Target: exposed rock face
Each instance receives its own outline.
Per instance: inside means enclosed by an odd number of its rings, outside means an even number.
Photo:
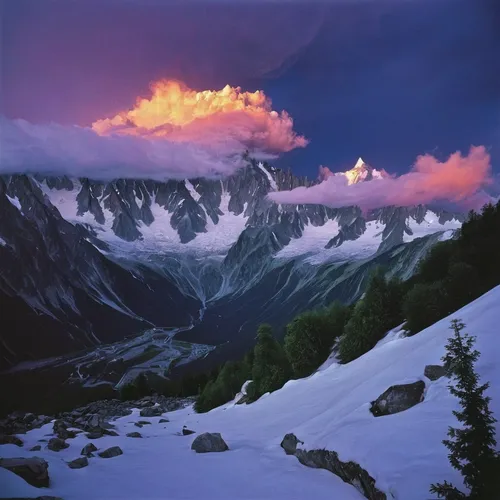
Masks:
[[[150,417],[161,416],[164,412],[164,410],[159,406],[155,406],[157,407],[151,407],[145,408],[140,411],[140,416],[143,417]]]
[[[438,365],[427,365],[424,370],[424,375],[432,381],[434,381],[444,376],[446,376],[446,370],[444,366]]]
[[[83,456],[85,457],[80,457],[69,462],[68,463],[69,468],[74,469],[79,469],[88,466],[88,461],[87,457]]]
[[[423,381],[419,381],[409,384],[395,385],[390,387],[374,401],[371,404],[370,410],[374,416],[378,417],[393,414],[404,411],[414,406],[422,401],[424,396],[425,384]]]
[[[127,433],[126,436],[132,438],[142,438],[142,435],[138,432],[129,432],[131,433]]]
[[[81,451],[81,455],[83,455],[87,457],[91,457],[93,456],[93,452],[97,451],[97,447],[92,443],[87,443]]]
[[[0,459],[0,466],[13,472],[22,478],[31,485],[39,488],[42,487],[48,487],[50,482],[48,471],[48,463],[43,459],[36,457],[30,458],[6,458]]]
[[[227,451],[229,449],[227,445],[223,439],[220,433],[203,433],[196,437],[191,446],[191,449],[198,453],[219,452]]]
[[[103,451],[98,453],[98,455],[102,458],[112,458],[123,454],[123,452],[120,447],[116,446],[107,449]]]
[[[22,447],[23,445],[23,441],[19,438],[17,436],[0,434],[0,445],[7,444],[13,444],[17,446]]]
[[[322,450],[314,450],[308,451],[296,448],[299,443],[304,444],[293,434],[286,434],[282,442],[281,446],[288,455],[294,455],[304,465],[314,468],[326,469],[340,477],[344,481],[352,485],[369,500],[387,500],[387,495],[376,488],[374,479],[363,469],[357,463],[351,462],[343,462],[338,458],[338,454],[334,451]]]
[[[48,443],[47,448],[53,451],[58,452],[63,449],[65,449],[69,447],[69,443],[68,445],[63,439],[57,438],[51,438]]]

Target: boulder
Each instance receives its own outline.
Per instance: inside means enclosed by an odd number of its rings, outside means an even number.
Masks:
[[[150,417],[161,416],[164,412],[163,408],[159,406],[155,406],[157,407],[148,407],[141,409],[140,414],[141,417]]]
[[[89,439],[98,439],[103,437],[103,432],[99,431],[98,431],[87,432],[86,437]]]
[[[284,449],[286,454],[289,455],[294,455],[297,449],[298,442],[299,443],[304,444],[302,441],[298,440],[294,434],[290,433],[285,435],[281,443],[281,447]]]
[[[79,469],[88,466],[88,460],[86,456],[84,456],[73,460],[69,462],[68,463],[69,468],[74,469]]]
[[[70,446],[63,439],[57,438],[51,438],[48,443],[47,448],[53,451],[59,452],[60,450],[68,448]]]
[[[169,421],[169,420],[165,418],[161,418],[159,421],[159,423],[168,423]]]
[[[107,449],[103,451],[98,453],[98,455],[102,458],[110,458],[118,456],[123,454],[123,452],[120,447],[116,446]]]
[[[33,446],[33,447],[28,450],[30,451],[40,451],[41,449],[41,445],[37,445]]]
[[[229,449],[227,445],[223,439],[220,433],[210,433],[206,432],[196,437],[191,446],[191,449],[197,453],[220,452],[225,451]]]
[[[127,433],[126,436],[132,438],[142,438],[142,435],[138,432],[129,432],[131,433]]]
[[[440,365],[426,365],[424,371],[424,375],[432,381],[434,381],[444,376],[446,376],[446,370],[444,366]]]
[[[425,387],[425,383],[422,381],[418,381],[410,384],[395,385],[390,387],[374,401],[371,404],[370,410],[375,417],[378,417],[398,413],[406,410],[421,402],[423,398]]]
[[[7,469],[24,479],[28,483],[33,486],[40,488],[41,487],[48,487],[50,482],[48,472],[48,463],[43,459],[36,457],[30,458],[6,458],[0,459],[0,467]]]
[[[0,445],[7,444],[13,444],[17,446],[22,447],[23,445],[23,441],[19,438],[17,436],[11,435],[0,434]]]
[[[81,451],[81,455],[83,455],[87,457],[89,457],[93,456],[93,452],[97,451],[97,447],[92,443],[89,443],[85,445]]]

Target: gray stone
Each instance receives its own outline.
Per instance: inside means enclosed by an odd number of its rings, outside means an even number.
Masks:
[[[129,432],[131,433],[127,433],[126,436],[132,438],[142,438],[142,435],[138,432]]]
[[[193,431],[184,426],[182,430],[182,434],[185,435],[190,435],[195,433],[195,431]]]
[[[286,454],[289,455],[294,455],[297,449],[298,442],[299,443],[304,444],[302,441],[298,440],[294,434],[290,433],[285,435],[281,443],[281,447],[284,449]]]
[[[13,444],[17,446],[22,447],[23,445],[23,441],[19,438],[17,436],[11,435],[0,434],[0,445],[7,444]]]
[[[41,487],[48,487],[50,482],[48,472],[48,463],[43,459],[36,457],[30,458],[6,458],[0,459],[0,467],[7,469],[24,479],[28,483],[33,486],[40,488]]]
[[[98,455],[102,458],[112,458],[123,454],[123,452],[120,447],[116,446],[107,449],[103,451],[98,453]]]
[[[93,443],[89,443],[85,445],[81,451],[81,455],[83,455],[89,457],[93,456],[92,452],[97,451],[97,448]]]
[[[161,418],[159,421],[159,423],[168,423],[169,421],[169,420],[165,418]]]
[[[68,445],[63,439],[57,438],[53,438],[49,440],[47,447],[49,449],[57,452],[63,449],[65,449],[69,447],[69,443]]]
[[[371,404],[370,410],[374,416],[378,417],[398,413],[406,410],[414,406],[422,401],[425,388],[425,383],[422,381],[418,381],[410,384],[395,385],[390,387],[374,401]]]
[[[95,431],[85,434],[88,439],[98,439],[103,437],[103,432]]]
[[[111,430],[105,429],[104,431],[104,435],[105,434],[109,436],[119,436],[118,432],[117,432],[113,430]]]
[[[336,452],[325,450],[314,450],[308,451],[296,448],[298,443],[304,444],[293,434],[286,434],[283,439],[281,445],[287,455],[293,455],[304,465],[313,468],[319,468],[327,470],[333,473],[339,477],[345,482],[352,485],[364,496],[370,500],[387,500],[386,495],[376,488],[374,479],[363,469],[356,462],[344,462],[340,461]]]
[[[424,371],[424,375],[432,381],[434,381],[444,376],[446,376],[446,370],[444,366],[438,365],[426,365]]]
[[[191,449],[198,453],[219,452],[225,451],[229,449],[227,445],[223,439],[220,433],[207,433],[209,432],[201,434],[196,437],[191,446]]]
[[[143,408],[140,412],[140,416],[143,417],[150,417],[161,416],[164,412],[163,408],[159,406],[155,406],[157,407],[151,407]]]
[[[68,463],[69,468],[74,469],[79,469],[88,466],[88,458],[85,456],[72,460],[73,461],[69,462]]]
[[[41,449],[41,445],[37,445],[33,446],[33,447],[28,450],[30,451],[40,451]]]

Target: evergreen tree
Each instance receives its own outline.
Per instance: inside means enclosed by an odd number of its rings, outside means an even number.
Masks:
[[[356,305],[353,313],[345,328],[345,332],[339,343],[339,355],[341,362],[346,363],[357,358],[371,349],[384,336],[387,331],[401,323],[403,319],[402,312],[402,288],[399,280],[386,280],[380,268],[375,271],[370,280],[365,295]]]
[[[291,373],[291,369],[287,358],[282,346],[278,342],[273,335],[271,326],[267,324],[263,324],[258,327],[256,347],[254,349],[254,358],[252,372],[253,388],[255,396],[259,397],[265,393],[274,391],[282,387],[285,382],[289,380]]]
[[[447,341],[446,354],[443,358],[448,374],[455,379],[456,385],[449,385],[450,392],[459,399],[461,410],[452,412],[462,424],[462,428],[449,428],[448,435],[450,439],[442,441],[450,451],[449,458],[451,465],[461,472],[466,487],[471,491],[467,496],[449,483],[431,485],[430,491],[447,500],[454,500],[465,498],[476,500],[484,500],[497,498],[500,468],[500,458],[495,449],[496,442],[494,425],[496,421],[489,408],[490,398],[484,395],[489,386],[488,382],[479,386],[479,378],[473,367],[479,356],[479,352],[473,349],[476,338],[460,332],[466,327],[460,320],[453,320],[451,325],[454,335]]]

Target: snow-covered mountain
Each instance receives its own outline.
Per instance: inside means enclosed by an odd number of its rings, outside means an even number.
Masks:
[[[195,414],[191,407],[153,417],[140,416],[139,409],[112,422],[119,436],[104,436],[93,442],[100,451],[118,445],[124,454],[106,459],[93,455],[84,469],[72,470],[66,463],[78,457],[83,447],[91,442],[83,432],[66,441],[69,447],[58,452],[48,450],[43,442],[54,433],[52,422],[21,436],[24,442],[22,448],[10,443],[0,446],[0,458],[33,457],[31,446],[42,445],[36,456],[48,461],[51,484],[43,493],[71,500],[94,498],[116,498],[134,500],[169,498],[182,499],[301,500],[305,498],[351,500],[370,498],[401,500],[420,500],[434,498],[428,491],[432,483],[448,481],[464,491],[461,475],[449,463],[447,450],[442,443],[450,426],[460,425],[451,411],[458,409],[459,401],[450,394],[446,376],[432,381],[424,375],[426,365],[440,364],[450,332],[449,326],[451,318],[459,318],[467,325],[466,332],[477,337],[476,347],[482,353],[476,366],[482,382],[491,382],[487,395],[492,397],[490,407],[495,417],[500,421],[500,340],[496,330],[500,319],[500,287],[497,287],[455,313],[412,337],[404,337],[398,329],[392,331],[373,349],[356,360],[344,365],[332,362],[307,378],[289,381],[282,389],[266,395],[250,405],[238,405],[232,402],[204,414]],[[337,453],[340,461],[357,463],[372,480],[380,495],[369,497],[361,493],[363,486],[360,481],[344,482],[336,475],[326,470],[305,467],[293,455],[286,455],[280,444],[287,433],[292,433],[300,439],[299,448],[305,450],[326,450]],[[422,400],[411,408],[390,415],[375,417],[370,411],[370,404],[391,386],[416,383],[425,384]],[[11,497],[37,497],[42,493],[9,470],[0,468],[0,479],[3,495]],[[191,443],[203,432],[219,432],[230,450],[220,453],[198,454],[191,450]],[[139,419],[151,422],[139,429],[134,425]],[[182,436],[183,426],[196,432],[192,435]],[[139,430],[141,439],[126,436]],[[496,435],[500,433],[500,424],[496,422]],[[82,419],[79,411],[74,418]]]
[[[320,306],[336,298],[348,303],[359,297],[370,270],[377,264],[387,265],[390,273],[409,277],[420,257],[438,240],[449,237],[460,227],[463,215],[425,207],[387,207],[364,214],[357,206],[334,209],[319,205],[278,205],[266,197],[272,190],[287,190],[316,183],[260,162],[250,161],[247,166],[226,179],[196,179],[162,182],[147,180],[120,179],[109,182],[53,177],[18,175],[0,177],[0,299],[16,327],[0,333],[3,346],[0,364],[11,363],[37,356],[53,356],[80,348],[122,340],[125,335],[139,333],[152,326],[193,326],[182,333],[183,339],[203,344],[221,344],[231,340],[232,347],[249,348],[257,322],[269,321],[281,327],[301,309]],[[343,173],[350,182],[375,182],[386,175],[367,165],[360,159],[352,170]]]

